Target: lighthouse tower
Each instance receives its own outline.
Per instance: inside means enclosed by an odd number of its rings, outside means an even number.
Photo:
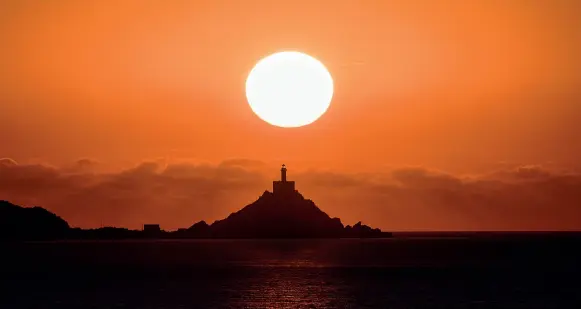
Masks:
[[[283,163],[281,170],[281,180],[279,181],[273,181],[273,193],[276,195],[289,195],[295,192],[295,182],[293,181],[287,181],[287,179],[286,175],[287,169],[285,165]]]

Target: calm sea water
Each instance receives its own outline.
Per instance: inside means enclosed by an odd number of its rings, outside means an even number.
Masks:
[[[410,238],[375,240],[252,240],[65,242],[1,244],[0,308],[581,308],[580,255],[578,239],[544,238],[507,239],[497,237],[488,239],[440,238]]]

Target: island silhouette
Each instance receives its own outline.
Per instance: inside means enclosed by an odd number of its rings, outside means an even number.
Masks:
[[[44,240],[67,239],[186,239],[223,238],[236,239],[319,238],[373,238],[392,237],[391,233],[372,228],[359,222],[353,225],[344,226],[339,218],[332,218],[318,207],[312,200],[306,198],[296,189],[294,181],[288,181],[286,176],[287,170],[283,163],[281,170],[281,179],[273,182],[273,192],[265,191],[257,200],[225,218],[209,224],[204,221],[197,222],[188,228],[181,228],[175,231],[164,231],[156,224],[144,224],[143,230],[132,230],[124,228],[106,227],[95,229],[71,228],[65,220],[41,207],[23,208],[6,201],[0,201],[0,239],[9,240]]]

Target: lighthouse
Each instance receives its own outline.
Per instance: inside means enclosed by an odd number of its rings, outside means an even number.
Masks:
[[[287,181],[287,169],[285,165],[286,164],[283,164],[281,170],[281,177],[280,181],[273,181],[273,193],[276,195],[289,195],[295,192],[295,182],[293,181]]]
[[[287,170],[285,164],[283,164],[281,170],[281,180],[282,182],[286,182],[286,172]]]

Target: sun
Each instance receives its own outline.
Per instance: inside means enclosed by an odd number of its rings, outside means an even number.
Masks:
[[[301,127],[312,123],[324,114],[330,105],[333,94],[333,80],[328,70],[320,61],[304,53],[292,51],[274,53],[260,60],[251,71],[246,81],[246,96],[253,112],[260,118],[270,124],[281,127]]]

